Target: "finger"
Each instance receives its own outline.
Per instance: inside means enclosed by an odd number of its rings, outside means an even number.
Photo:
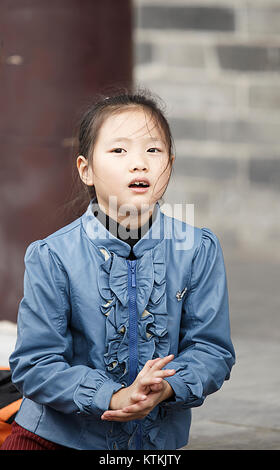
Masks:
[[[151,359],[147,361],[144,367],[148,367],[148,368],[152,367],[154,363],[155,363],[159,360],[161,359],[159,358],[154,358],[156,359]]]
[[[146,401],[138,402],[139,403],[129,405],[125,407],[120,411],[123,411],[125,413],[132,414],[143,413],[145,414],[151,411],[152,407],[153,401],[152,401],[148,399]]]
[[[125,413],[132,414],[141,414],[141,413],[145,415],[149,413],[159,402],[158,399],[158,395],[159,395],[158,391],[152,391],[148,396],[146,401],[142,402],[138,402],[137,404],[133,404],[125,407],[121,410]]]
[[[150,360],[154,363],[162,359],[159,357],[157,358]]]
[[[155,377],[159,378],[163,378],[174,375],[176,372],[176,370],[174,369],[162,369],[164,370],[156,371],[155,373]]]
[[[102,420],[112,420],[116,418],[119,418],[124,417],[125,413],[124,414],[123,410],[112,410],[104,412],[102,416],[101,417]]]
[[[152,367],[153,370],[159,370],[170,362],[174,359],[174,355],[172,354],[163,358],[160,358],[160,360],[153,364]]]
[[[169,377],[175,374],[177,370],[173,369],[164,369],[166,370],[161,370],[153,372],[153,374],[146,374],[148,375],[142,377],[141,379],[141,383],[142,387],[151,386],[152,384],[156,384],[161,383],[161,382],[164,378]]]
[[[105,421],[125,421],[134,420],[141,416],[142,416],[143,412],[141,413],[130,413],[124,412],[123,408],[122,410],[115,410],[111,412],[110,413],[106,412],[101,416],[101,419]]]
[[[128,408],[132,408],[133,412],[140,412],[144,409],[148,408],[147,405],[143,404],[143,401],[141,401],[134,404],[129,405],[121,409],[115,410],[109,410],[105,411],[101,417],[103,419],[110,419],[116,417],[123,417],[123,413],[127,413],[125,410]]]
[[[130,398],[132,401],[137,402],[145,400],[147,397],[147,395],[135,392],[135,393],[132,394]]]
[[[153,384],[150,386],[151,392],[158,392],[162,390],[163,388],[163,383],[158,383],[160,384]]]
[[[134,404],[127,406],[121,410],[125,413],[136,413],[143,410],[141,409],[143,408],[139,407],[139,404]]]
[[[146,387],[150,386],[154,384],[160,384],[162,381],[163,380],[162,377],[148,376],[146,376],[141,379],[141,385],[142,387]]]
[[[153,396],[151,399],[151,395],[149,395],[146,399],[133,404],[128,405],[120,410],[126,413],[142,413],[146,411],[150,412],[149,411],[151,410],[151,406],[153,402]],[[152,394],[153,395],[154,397],[154,394]]]
[[[148,360],[142,369],[140,373],[142,372],[145,373],[149,371],[154,364],[160,360],[160,358],[156,358],[154,359]]]

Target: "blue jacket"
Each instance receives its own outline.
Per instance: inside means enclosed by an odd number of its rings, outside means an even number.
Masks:
[[[227,282],[222,251],[218,238],[210,229],[194,227],[164,214],[156,202],[156,215],[153,225],[133,247],[136,260],[128,260],[130,246],[124,241],[113,236],[92,213],[91,202],[83,215],[71,223],[43,239],[35,241],[28,246],[25,254],[24,295],[19,305],[17,344],[10,358],[13,382],[25,396],[16,418],[17,423],[42,437],[70,448],[107,450],[112,449],[177,449],[187,444],[191,417],[191,408],[202,405],[207,395],[218,390],[230,376],[230,371],[235,361],[235,355],[230,335]],[[176,357],[167,367],[176,369],[176,374],[166,379],[174,389],[174,396],[158,405],[142,420],[123,422],[102,421],[99,417],[108,409],[112,394],[133,381],[148,359],[165,356],[173,353]]]

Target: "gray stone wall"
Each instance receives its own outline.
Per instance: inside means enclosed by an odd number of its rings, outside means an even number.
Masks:
[[[194,225],[202,227],[209,227],[218,235],[226,252],[280,260],[280,0],[192,0],[134,0],[134,79],[135,85],[149,88],[163,99],[176,144],[176,157],[174,170],[169,187],[164,197],[165,202],[194,204]]]

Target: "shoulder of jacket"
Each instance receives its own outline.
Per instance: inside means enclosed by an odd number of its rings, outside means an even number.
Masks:
[[[74,220],[74,221],[59,229],[54,232],[43,239],[40,241],[52,242],[53,240],[59,238],[57,237],[69,236],[70,232],[72,232],[76,230],[78,228],[79,230],[81,223],[81,217],[78,217],[80,218]]]
[[[80,230],[81,220],[80,222],[81,217],[72,222],[57,230],[51,234],[41,239],[36,240],[30,243],[27,247],[25,255],[25,259],[32,254],[33,250],[37,247],[39,250],[45,246],[47,250],[54,254],[58,255],[61,248],[66,248],[67,244],[76,243],[80,236]]]
[[[173,216],[169,216],[163,212],[162,213],[164,217],[165,233],[167,238],[171,238],[180,250],[180,244],[182,245],[182,249],[192,250],[193,252],[197,251],[201,243],[203,235],[203,229]]]

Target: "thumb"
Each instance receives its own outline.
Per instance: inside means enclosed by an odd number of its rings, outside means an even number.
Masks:
[[[162,390],[163,388],[163,383],[158,383],[160,384],[154,384],[150,385],[150,388],[151,392],[158,392]]]
[[[131,396],[130,398],[132,402],[137,402],[145,400],[147,397],[147,395],[143,394],[144,393],[134,392]]]

